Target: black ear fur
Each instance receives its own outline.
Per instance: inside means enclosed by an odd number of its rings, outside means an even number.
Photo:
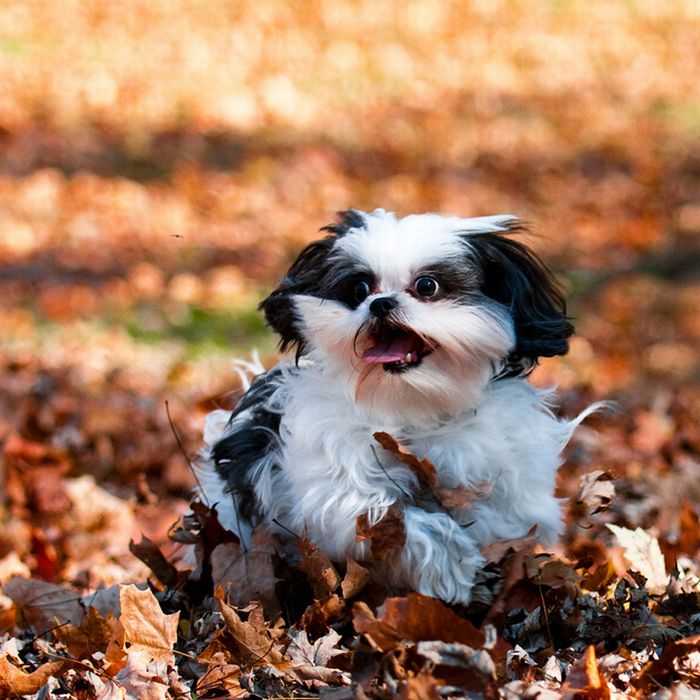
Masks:
[[[329,271],[328,257],[338,237],[342,237],[352,228],[362,228],[367,224],[360,211],[348,210],[338,213],[338,221],[320,230],[331,232],[326,237],[310,244],[302,250],[277,288],[260,304],[259,309],[263,311],[267,322],[280,336],[280,350],[284,352],[294,347],[297,359],[304,353],[305,342],[298,326],[298,320],[294,312],[291,296],[297,294],[325,297],[324,290]]]
[[[524,359],[534,364],[538,357],[547,357],[566,354],[568,350],[568,339],[575,329],[566,316],[566,303],[559,286],[552,273],[534,253],[524,245],[506,236],[492,233],[476,233],[464,237],[470,248],[479,258],[483,271],[482,293],[508,308],[513,318],[517,343],[508,360],[512,364],[518,364]],[[508,233],[516,232],[516,227]]]

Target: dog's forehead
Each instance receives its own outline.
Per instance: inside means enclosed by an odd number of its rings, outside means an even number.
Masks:
[[[379,279],[390,281],[401,281],[408,275],[437,262],[464,252],[458,233],[460,219],[442,217],[435,215],[412,215],[398,220],[392,215],[369,215],[365,217],[366,227],[352,229],[336,242],[336,249],[369,267]]]
[[[476,232],[505,231],[515,218],[507,215],[474,218],[446,217],[433,214],[417,214],[398,219],[393,214],[378,210],[370,214],[363,214],[365,226],[351,229],[336,242],[335,249],[368,266],[380,281],[393,285],[406,283],[410,276],[437,263],[463,255],[465,251],[463,236]]]

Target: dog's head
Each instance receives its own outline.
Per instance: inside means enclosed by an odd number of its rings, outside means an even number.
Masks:
[[[565,354],[573,328],[566,317],[565,302],[550,272],[531,250],[510,236],[523,228],[512,215],[462,219],[427,214],[398,218],[380,209],[370,213],[353,210],[342,213],[337,223],[325,228],[329,235],[305,247],[277,289],[260,304],[270,326],[281,335],[281,350],[295,349],[297,356],[307,355],[327,369],[330,377],[340,379],[349,395],[364,407],[388,418],[401,415],[416,418],[453,414],[474,406],[488,381],[495,375],[526,373],[540,357]]]

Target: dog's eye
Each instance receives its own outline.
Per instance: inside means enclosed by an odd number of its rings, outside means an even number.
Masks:
[[[422,297],[428,298],[436,296],[439,290],[439,284],[433,277],[424,276],[419,278],[415,281],[414,288],[417,294]]]
[[[354,299],[357,303],[360,303],[366,299],[369,295],[371,291],[370,285],[365,281],[363,280],[356,283],[353,293]]]

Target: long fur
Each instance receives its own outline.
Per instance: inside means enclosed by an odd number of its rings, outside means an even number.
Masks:
[[[453,602],[468,603],[475,573],[483,563],[479,546],[524,535],[536,524],[539,538],[552,543],[562,530],[561,507],[553,492],[562,450],[587,411],[571,421],[557,419],[551,409],[552,393],[532,388],[525,376],[539,357],[565,353],[573,329],[553,276],[532,252],[511,236],[522,227],[513,216],[464,219],[419,215],[398,219],[380,209],[370,214],[353,210],[325,229],[329,235],[303,250],[280,285],[260,305],[270,325],[280,334],[282,349],[295,351],[295,357],[260,375],[224,424],[220,410],[211,415],[205,433],[207,445],[199,470],[205,497],[216,504],[221,522],[248,544],[251,528],[261,521],[288,538],[291,531],[308,537],[334,560],[372,558],[368,544],[355,536],[358,515],[378,523],[395,503],[403,507],[407,544],[379,568],[387,581]],[[439,486],[447,489],[492,487],[488,495],[460,510],[429,509],[417,496],[417,475],[374,441],[376,431],[388,432],[418,457],[428,457],[436,467]],[[419,349],[403,363],[392,356],[403,343]],[[436,281],[437,292],[429,298],[420,294],[434,287],[417,284],[421,276]],[[390,362],[377,361],[386,345]]]

